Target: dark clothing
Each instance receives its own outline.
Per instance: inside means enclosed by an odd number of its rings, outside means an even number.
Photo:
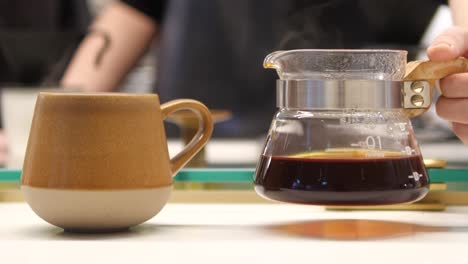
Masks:
[[[229,137],[258,135],[266,132],[275,111],[275,81],[277,77],[275,71],[263,69],[261,65],[265,56],[274,50],[305,48],[375,48],[379,47],[407,49],[417,46],[422,35],[438,6],[447,1],[435,0],[301,0],[292,1],[276,0],[206,0],[202,1],[184,0],[159,1],[155,0],[121,0],[145,13],[163,26],[158,63],[157,91],[163,102],[175,98],[193,98],[203,102],[213,109],[228,109],[234,112],[234,117],[231,121],[216,125],[215,134]]]
[[[0,0],[0,27],[2,30],[15,31],[21,30],[34,31],[54,31],[79,30],[82,32],[86,32],[90,19],[90,15],[87,6],[86,1],[80,0],[38,0],[34,1],[28,0]]]
[[[5,87],[34,87],[42,85],[49,85],[56,86],[61,78],[77,46],[85,35],[91,19],[86,1],[80,0],[0,0],[0,91]]]
[[[166,7],[168,2],[167,0],[158,0],[154,1],[148,0],[149,1],[141,0],[123,0],[123,2],[137,9],[142,12],[146,15],[150,17],[154,20],[159,23],[161,23],[163,16],[164,12],[166,11]]]
[[[86,33],[91,18],[85,0],[40,0],[36,1],[24,0],[0,0],[0,86],[10,85],[19,86],[36,86],[46,81],[49,84],[56,85],[60,79],[71,57],[82,38]]]

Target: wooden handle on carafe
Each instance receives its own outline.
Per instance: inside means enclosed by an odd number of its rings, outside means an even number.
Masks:
[[[441,62],[425,61],[413,61],[408,63],[406,67],[406,72],[404,80],[438,80],[452,74],[466,72],[468,71],[468,59],[461,57],[456,59],[448,61]]]
[[[429,81],[430,85],[430,94],[432,99],[435,81],[439,80],[449,75],[459,73],[468,72],[468,59],[461,57],[456,59],[448,61],[441,62],[427,61],[413,61],[408,63],[406,67],[406,71],[404,79],[405,81],[424,80]],[[405,111],[409,117],[417,116],[423,113],[429,109],[405,109]]]

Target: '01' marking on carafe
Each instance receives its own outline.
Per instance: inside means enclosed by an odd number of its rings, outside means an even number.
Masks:
[[[381,137],[379,136],[367,136],[365,141],[360,141],[356,143],[351,143],[350,146],[353,147],[357,147],[371,149],[376,149],[376,147],[381,150],[382,148],[382,144]]]

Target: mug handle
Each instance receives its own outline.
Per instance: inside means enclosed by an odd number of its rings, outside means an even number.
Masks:
[[[175,156],[170,160],[171,166],[171,171],[173,176],[187,163],[205,146],[212,134],[213,130],[213,121],[211,113],[207,107],[198,101],[189,99],[177,99],[168,102],[161,105],[162,118],[165,119],[172,113],[181,110],[190,110],[196,115],[199,121],[198,130],[189,143]]]

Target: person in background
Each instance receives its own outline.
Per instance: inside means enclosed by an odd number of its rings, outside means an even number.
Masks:
[[[131,69],[155,40],[158,48],[157,86],[155,91],[159,94],[162,101],[183,97],[187,97],[203,101],[208,107],[232,110],[234,118],[217,127],[216,133],[227,137],[256,136],[266,132],[275,109],[275,73],[260,68],[263,58],[272,51],[282,49],[309,48],[375,48],[380,47],[403,48],[416,46],[438,6],[447,1],[435,0],[317,0],[313,1],[251,0],[230,1],[214,0],[199,1],[183,0],[162,1],[154,0],[123,0],[111,4],[93,23],[89,34],[81,44],[62,80],[62,85],[66,87],[79,87],[84,91],[112,91],[116,89]],[[437,111],[440,116],[452,122],[454,132],[463,142],[468,143],[468,73],[450,76],[441,81],[442,94],[437,103]],[[468,17],[463,15],[468,9],[468,0],[450,0],[456,26],[450,28],[438,37],[428,49],[427,54],[431,60],[439,61],[449,60],[468,53]],[[98,56],[100,63],[96,63]]]
[[[85,34],[90,23],[91,19],[87,4],[82,0],[39,0],[35,1],[25,0],[1,0],[0,5],[0,90],[5,88],[36,87],[44,85],[57,86],[77,46]],[[7,138],[2,129],[5,125],[0,121],[0,166],[4,165],[8,154],[8,143]]]

